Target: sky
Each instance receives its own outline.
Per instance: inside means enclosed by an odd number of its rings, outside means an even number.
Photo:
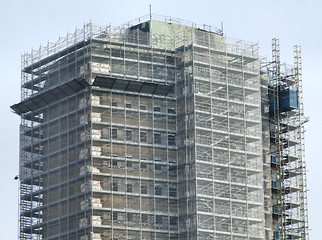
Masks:
[[[293,45],[302,45],[304,100],[305,115],[311,120],[305,125],[308,196],[310,239],[322,239],[320,234],[322,210],[320,203],[322,199],[322,161],[320,152],[322,131],[322,112],[317,108],[322,102],[322,80],[318,73],[322,66],[321,58],[322,54],[322,0],[316,0],[234,0],[217,1],[213,0],[152,0],[148,1],[140,0],[125,0],[111,1],[93,0],[89,1],[81,0],[57,0],[53,1],[39,0],[9,0],[0,0],[0,66],[3,85],[0,104],[1,121],[0,126],[2,135],[0,147],[2,151],[0,180],[2,191],[0,202],[0,226],[1,238],[6,240],[17,239],[18,231],[18,182],[13,179],[18,173],[19,145],[19,128],[20,118],[11,111],[9,106],[20,101],[20,81],[21,55],[49,42],[56,42],[60,36],[66,36],[67,32],[73,32],[76,27],[82,27],[84,23],[91,21],[96,24],[117,26],[149,13],[149,5],[152,5],[152,14],[164,15],[218,27],[223,23],[225,36],[259,43],[261,56],[271,58],[271,38],[280,38],[281,61],[293,63]]]

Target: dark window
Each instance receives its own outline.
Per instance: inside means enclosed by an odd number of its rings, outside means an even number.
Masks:
[[[147,142],[147,133],[145,131],[141,131],[140,134],[140,142]]]
[[[145,185],[141,185],[141,194],[147,194],[147,186]]]
[[[113,139],[117,139],[118,138],[117,135],[117,129],[111,129],[111,138]]]
[[[148,223],[148,216],[149,215],[143,214],[141,216],[141,222],[144,224]]]
[[[127,221],[129,222],[133,222],[133,214],[131,213],[127,213]]]
[[[168,108],[168,113],[175,114],[176,112],[174,108]]]
[[[127,191],[128,193],[132,193],[132,184],[127,184]]]
[[[157,215],[156,218],[156,224],[160,224],[158,225],[162,224],[162,216]]]
[[[168,134],[168,145],[175,145],[175,134]]]
[[[176,116],[170,116],[172,115],[168,116],[168,123],[175,123],[176,121]]]
[[[128,141],[132,141],[132,130],[126,130],[126,140]]]
[[[115,168],[118,164],[117,160],[112,160],[112,164]]]
[[[162,169],[162,165],[158,164],[155,164],[155,170],[157,171],[161,171]]]
[[[177,225],[177,217],[175,217],[171,216],[170,219],[170,225],[173,225],[171,226],[176,225]]]
[[[117,212],[113,212],[112,217],[113,220],[116,221],[118,220],[118,213]]]
[[[142,162],[141,165],[141,169],[147,169],[147,163]]]
[[[176,175],[176,171],[177,172],[176,166],[169,166],[169,175]]]
[[[154,106],[154,112],[161,112],[161,107],[159,106]]]
[[[127,161],[129,162],[127,162],[127,167],[130,168],[132,168],[132,162]]]
[[[175,188],[169,188],[169,196],[174,197],[178,196],[177,195],[177,189]]]
[[[147,106],[145,105],[140,105],[140,110],[146,110],[147,108]]]
[[[155,195],[162,195],[162,187],[160,186],[155,186]]]
[[[161,133],[154,133],[154,143],[157,144],[161,144]]]
[[[132,104],[130,103],[126,103],[126,108],[132,108]]]
[[[112,183],[112,191],[118,191],[118,183]]]
[[[112,106],[117,107],[118,103],[117,105],[117,101],[112,101]]]

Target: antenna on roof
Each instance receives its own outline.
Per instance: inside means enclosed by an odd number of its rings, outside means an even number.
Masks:
[[[150,21],[152,19],[152,15],[151,4],[149,6],[150,15],[149,13],[150,17]]]
[[[224,26],[223,22],[221,22],[221,26],[222,36],[224,33]]]

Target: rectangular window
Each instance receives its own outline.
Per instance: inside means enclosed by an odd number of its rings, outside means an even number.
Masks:
[[[118,183],[117,182],[113,182],[112,185],[112,191],[118,191]]]
[[[154,112],[161,112],[161,107],[159,106],[154,106]]]
[[[147,163],[142,162],[141,165],[141,169],[147,169]]]
[[[132,141],[132,130],[126,130],[126,140],[128,141]]]
[[[131,213],[127,213],[127,221],[129,222],[133,222],[133,214]]]
[[[158,215],[156,217],[156,224],[161,225],[162,223],[162,216]]]
[[[169,166],[168,171],[169,171],[169,175],[174,176],[172,175],[176,175],[177,171],[177,170],[176,166]]]
[[[142,104],[140,106],[140,110],[146,110],[147,108],[147,106]]]
[[[112,219],[115,221],[119,220],[118,219],[118,213],[117,212],[113,212],[112,215]]]
[[[127,184],[127,191],[128,193],[132,193],[132,184]]]
[[[173,116],[169,115],[168,118],[168,123],[176,123],[176,116]]]
[[[140,142],[147,142],[147,133],[145,131],[141,131],[140,134]]]
[[[171,188],[170,186],[169,191],[169,196],[172,197],[176,197],[177,195],[177,189],[175,188]]]
[[[174,108],[168,108],[168,113],[173,114],[177,113],[176,112]]]
[[[174,146],[175,144],[175,134],[168,134],[168,145]]]
[[[113,139],[117,139],[118,138],[117,135],[117,129],[113,128],[115,129],[111,129],[111,138]]]
[[[175,217],[171,216],[170,219],[170,225],[173,225],[171,226],[177,225],[177,217]]]
[[[154,144],[161,144],[161,133],[154,133]]]
[[[117,105],[117,101],[112,101],[111,105],[112,103],[112,106],[117,107],[118,103]]]
[[[132,162],[127,161],[127,168],[132,168]]]
[[[130,103],[126,103],[126,108],[132,108],[132,104]]]
[[[148,215],[146,214],[142,214],[141,216],[141,220],[142,224],[147,224],[148,222]]]
[[[155,186],[155,195],[162,195],[162,186]]]
[[[117,167],[118,165],[118,164],[117,160],[112,160],[112,165],[113,167]]]
[[[145,185],[141,185],[141,194],[147,194],[148,190],[147,192],[147,186]]]
[[[158,164],[155,164],[155,170],[157,171],[161,171],[162,169],[162,165]]]

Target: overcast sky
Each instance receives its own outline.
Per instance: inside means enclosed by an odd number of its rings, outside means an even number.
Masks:
[[[310,239],[321,239],[321,223],[322,209],[320,205],[322,198],[322,162],[320,150],[322,149],[321,138],[322,112],[317,107],[322,104],[322,80],[318,72],[322,67],[322,0],[266,0],[227,0],[223,1],[207,0],[176,0],[145,1],[141,0],[113,1],[58,0],[54,1],[36,0],[0,0],[0,66],[2,79],[1,107],[1,153],[2,151],[0,180],[2,191],[0,202],[0,226],[1,238],[6,240],[17,239],[18,213],[18,182],[13,180],[14,176],[18,174],[19,138],[18,129],[20,118],[9,110],[9,106],[20,101],[20,78],[21,54],[38,48],[40,44],[46,45],[47,41],[54,42],[61,36],[65,36],[67,32],[73,32],[76,27],[82,27],[84,23],[91,21],[99,25],[119,25],[149,13],[149,4],[152,4],[152,13],[184,19],[199,23],[220,27],[223,21],[225,35],[231,37],[259,43],[261,55],[271,57],[271,38],[280,38],[281,60],[293,63],[293,45],[298,44],[302,46],[304,97],[305,115],[311,118],[306,125],[306,157],[308,173],[308,194]]]

